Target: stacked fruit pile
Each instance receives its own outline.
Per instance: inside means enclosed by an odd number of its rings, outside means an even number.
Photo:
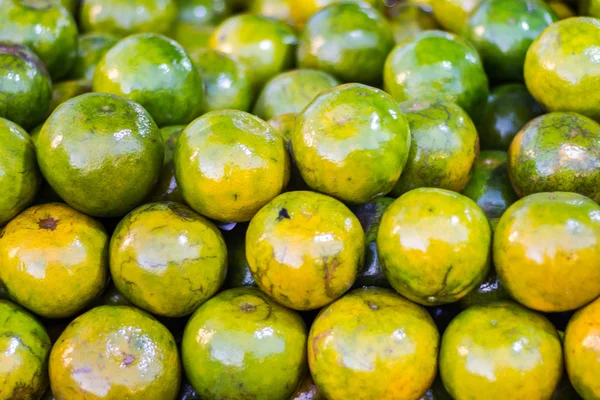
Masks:
[[[403,1],[253,0],[0,0],[0,400],[47,399],[400,400],[437,399],[600,399],[600,18],[600,0],[407,0]]]

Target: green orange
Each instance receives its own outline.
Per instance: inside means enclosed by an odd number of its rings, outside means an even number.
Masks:
[[[74,79],[83,79],[92,81],[96,67],[106,52],[119,41],[119,37],[109,33],[99,32],[94,32],[83,34],[78,37],[78,46],[74,64],[69,73],[69,78]]]
[[[164,144],[164,159],[160,176],[157,182],[148,197],[148,200],[153,202],[158,201],[172,201],[185,204],[183,196],[175,177],[175,172],[173,159],[176,142],[179,136],[186,126],[184,125],[177,125],[164,127],[160,129]]]
[[[464,297],[460,299],[460,306],[465,309],[475,305],[484,304],[501,300],[510,300],[512,299],[493,268],[488,275],[476,288],[471,291]]]
[[[177,20],[176,24],[189,24],[199,26],[208,26],[217,24],[226,18],[231,14],[231,0],[175,0],[178,11]]]
[[[292,134],[295,129],[298,114],[294,113],[290,113],[286,114],[282,114],[267,121],[275,130],[279,134],[283,137],[288,153],[290,157],[291,165],[290,180],[286,189],[287,191],[300,190],[309,190],[308,186],[304,181],[296,163],[294,159],[292,148],[291,139]]]
[[[289,400],[327,400],[323,395],[315,384],[310,374],[308,374],[297,389],[295,393],[291,396]]]
[[[229,232],[225,237],[227,248],[227,259],[228,263],[227,268],[227,274],[224,286],[226,288],[234,288],[248,286],[257,286],[252,275],[247,261],[246,254],[245,237],[247,226],[236,227],[233,232]]]
[[[441,27],[433,16],[429,9],[414,2],[400,3],[391,10],[390,23],[396,43],[400,42],[415,34],[423,31],[439,29]]]
[[[59,105],[72,98],[92,91],[92,85],[90,81],[86,80],[74,80],[70,81],[64,81],[54,84],[52,88],[52,99],[48,110],[48,114],[52,113]]]
[[[459,34],[467,23],[468,17],[471,13],[474,10],[481,4],[483,0],[431,0],[431,6],[435,17],[440,24],[446,29]]]

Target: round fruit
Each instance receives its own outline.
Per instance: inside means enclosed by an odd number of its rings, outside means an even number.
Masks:
[[[224,286],[226,288],[234,288],[248,286],[257,286],[251,273],[246,257],[246,251],[245,240],[246,228],[239,232],[233,232],[226,236],[225,239],[227,246],[227,253],[228,259],[227,274]]]
[[[432,30],[417,34],[397,45],[387,58],[384,69],[384,89],[400,102],[410,99],[418,99],[430,97],[442,98],[454,102],[463,108],[474,120],[478,121],[489,91],[487,78],[477,51],[469,42],[452,34],[440,31]]]
[[[151,202],[166,201],[172,201],[184,204],[183,194],[176,180],[175,175],[174,162],[173,162],[175,146],[177,140],[181,133],[185,129],[185,125],[169,126],[160,129],[164,144],[164,160],[161,173],[157,182],[147,199]]]
[[[543,115],[528,123],[517,135],[512,142],[508,154],[508,170],[511,182],[519,196],[540,192],[562,191],[579,193],[589,197],[596,202],[600,202],[600,124],[580,114],[556,112]]]
[[[177,6],[174,0],[145,0],[132,2],[128,0],[82,0],[79,16],[80,26],[83,32],[101,32],[114,34],[123,37],[131,34],[145,32],[168,33],[176,19],[177,13]]]
[[[29,205],[34,199],[42,180],[37,164],[34,143],[27,133],[16,124],[0,117],[0,194],[0,227],[4,225]]]
[[[286,189],[287,191],[302,190],[308,190],[310,189],[304,181],[296,163],[294,159],[292,148],[291,139],[292,134],[295,129],[297,117],[297,114],[293,113],[282,114],[267,121],[275,130],[279,134],[283,137],[290,159],[291,166],[290,179]]]
[[[432,319],[425,310],[389,290],[377,288],[367,288],[354,290],[322,311],[311,327],[308,343],[308,356],[311,373],[319,388],[328,400],[363,399],[386,399],[393,400],[416,399],[425,393],[433,382],[437,371],[437,361],[439,334]]]
[[[112,281],[110,281],[106,288],[102,294],[102,295],[95,304],[100,305],[111,305],[115,306],[120,305],[131,306],[132,304],[122,293],[118,291],[118,290]]]
[[[99,63],[94,74],[93,85],[94,91],[115,94],[137,102],[148,111],[159,126],[183,124],[187,124],[200,115],[202,111],[203,91],[202,79],[183,48],[176,42],[163,36],[151,33],[145,33],[130,36],[120,41],[107,52]]]
[[[396,44],[406,39],[415,34],[428,30],[440,29],[439,24],[430,12],[422,6],[412,3],[398,3],[399,5],[393,8],[390,23]]]
[[[501,281],[513,298],[529,308],[546,312],[555,312],[571,310],[579,308],[600,295],[600,206],[588,198],[574,193],[555,192],[534,194],[519,200],[510,207],[501,218],[494,235],[494,263]]]
[[[435,17],[440,24],[446,29],[453,32],[458,33],[462,32],[467,23],[469,14],[481,4],[483,0],[431,0],[431,6]]]
[[[571,381],[579,394],[585,399],[591,400],[600,398],[600,383],[598,380],[598,374],[600,374],[600,347],[598,346],[600,327],[600,300],[599,298],[576,313],[569,322],[566,330],[564,343],[565,351],[566,368]]]
[[[205,91],[204,104],[203,108],[206,112],[223,109],[235,109],[243,111],[249,111],[253,98],[252,86],[245,66],[234,56],[215,50],[205,48],[189,53],[193,63],[198,70],[201,76],[205,86]]]
[[[494,88],[489,95],[483,114],[483,118],[479,122],[478,127],[478,131],[481,143],[481,148],[485,150],[498,150],[507,151],[514,137],[528,122],[544,113],[542,108],[532,97],[525,86],[521,84],[506,84]]]
[[[473,176],[461,193],[477,203],[489,219],[500,218],[507,208],[518,199],[517,195],[512,187],[508,176],[507,165],[507,156],[506,152],[500,151],[485,151],[480,153]]]
[[[0,396],[1,400],[37,399],[43,394],[48,384],[47,371],[51,342],[45,329],[35,318],[15,304],[5,300],[0,300],[0,344]]]
[[[541,0],[485,0],[470,15],[463,33],[466,39],[473,43],[480,54],[489,77],[494,80],[503,81],[523,81],[523,68],[527,51],[532,43],[542,32],[546,28],[559,19],[545,2]]]
[[[455,302],[479,285],[488,273],[490,264],[491,230],[485,214],[473,201],[457,193],[442,189],[423,188],[410,191],[399,198],[386,210],[381,220],[377,238],[377,249],[386,277],[394,289],[412,301],[425,305],[435,305]]]
[[[312,378],[309,373],[304,379],[294,394],[290,398],[289,400],[327,400],[319,390],[314,383]]]
[[[110,94],[90,93],[76,97],[60,105],[45,123],[38,138],[37,155],[43,175],[60,197],[73,207],[89,215],[108,217],[122,216],[141,203],[159,177],[164,155],[163,145],[159,130],[148,113],[137,103]]]
[[[365,246],[364,233],[358,220],[350,210],[340,202],[330,197],[312,192],[299,191],[285,193],[277,197],[261,209],[251,222],[246,235],[246,253],[251,272],[258,286],[278,302],[293,309],[308,310],[320,308],[338,298],[351,287],[355,280],[357,273],[363,265]]]
[[[29,208],[16,217],[4,228],[0,250],[0,277],[6,286],[10,297],[20,304],[39,315],[48,318],[59,318],[72,316],[86,307],[105,287],[107,275],[108,236],[100,223],[87,216],[72,209],[66,205],[57,203],[50,203]]]
[[[182,358],[186,374],[192,385],[201,398],[220,399],[247,399],[278,400],[290,398],[306,371],[306,327],[298,314],[276,303],[258,289],[252,288],[238,288],[222,292],[201,306],[193,315],[186,326],[182,342]]]
[[[96,67],[106,52],[119,41],[118,37],[108,33],[97,32],[80,35],[78,39],[78,47],[75,59],[74,64],[69,73],[70,79],[83,79],[92,81]]]
[[[215,27],[211,25],[206,26],[204,25],[198,25],[180,22],[173,27],[173,31],[169,36],[182,46],[191,57],[194,52],[201,51],[207,48],[211,37],[215,29]]]
[[[597,105],[600,101],[600,65],[597,58],[597,49],[600,45],[600,20],[588,17],[576,17],[559,21],[544,31],[534,42],[528,51],[525,63],[525,82],[532,96],[549,111],[568,111],[577,112],[595,119],[600,119],[600,109]]]
[[[360,222],[365,233],[366,245],[364,267],[360,271],[355,282],[354,287],[366,287],[373,286],[385,288],[392,288],[386,278],[378,256],[376,244],[376,238],[382,215],[389,206],[393,203],[394,199],[387,197],[381,197],[369,203],[355,207],[352,210]]]
[[[308,21],[300,37],[298,49],[298,64],[300,68],[321,70],[330,73],[345,82],[357,82],[375,85],[380,83],[382,79],[382,69],[387,55],[395,43],[390,25],[378,11],[366,5],[346,2],[331,5],[314,14]]]
[[[262,90],[255,104],[253,113],[259,117],[265,119],[270,119],[283,114],[296,113],[300,113],[316,96],[325,91],[339,85],[339,82],[332,76],[324,72],[315,70],[295,70],[280,74],[269,81]]]
[[[513,302],[496,302],[470,307],[452,321],[443,335],[440,352],[440,373],[445,386],[451,396],[457,399],[475,399],[485,393],[485,399],[549,399],[560,379],[563,367],[561,343],[557,331],[546,318]]]
[[[217,227],[211,222],[185,206],[174,202],[148,203],[132,211],[120,222],[112,236],[110,246],[110,263],[111,275],[118,290],[135,305],[156,315],[171,317],[180,317],[192,313],[197,307],[215,294],[224,281],[227,267],[227,251],[223,237]]]
[[[242,14],[230,18],[224,21],[213,33],[209,43],[210,47],[223,52],[237,56],[248,68],[248,76],[255,89],[260,89],[265,82],[284,70],[290,69],[294,64],[294,56],[297,42],[297,38],[293,29],[284,23],[261,16],[249,14]]]
[[[86,80],[74,80],[72,81],[64,81],[54,84],[52,88],[52,99],[49,107],[47,110],[50,115],[59,105],[72,98],[92,91],[92,86],[90,81]]]
[[[176,24],[192,24],[198,26],[207,26],[214,25],[219,23],[231,14],[230,0],[176,0],[178,11],[177,20]]]
[[[52,90],[50,77],[44,65],[37,55],[25,46],[7,42],[0,42],[0,91],[0,117],[5,118],[21,126],[26,129],[30,129],[44,121],[50,104]]]
[[[44,63],[52,79],[58,79],[66,75],[73,64],[77,48],[77,26],[69,12],[56,1],[50,0],[1,0],[0,5],[0,40],[13,42],[25,45],[35,52]]]
[[[411,141],[407,120],[399,113],[396,103],[393,98],[381,90],[359,84],[346,84],[327,91],[316,97],[298,116],[292,138],[292,146],[295,160],[305,182],[314,190],[328,194],[348,203],[359,204],[371,201],[390,192],[398,180],[407,161]]]
[[[118,400],[127,398],[133,400],[153,400],[174,399],[178,391],[181,378],[180,362],[175,341],[171,333],[162,325],[148,314],[135,308],[126,306],[100,306],[76,318],[61,335],[51,351],[49,372],[52,390],[56,398],[73,400],[94,399]]]
[[[253,115],[238,110],[222,110],[210,112],[197,119],[184,130],[178,140],[175,151],[175,168],[176,176],[186,202],[197,212],[215,220],[238,222],[249,221],[260,208],[280,193],[285,187],[289,179],[289,163],[283,139],[266,123]]]
[[[479,141],[476,128],[468,114],[456,104],[442,99],[432,99],[428,100],[411,100],[401,103],[399,107],[409,124],[412,141],[407,163],[398,182],[392,191],[393,196],[398,196],[410,190],[421,187],[437,187],[459,192],[465,187],[472,175],[476,160],[479,153]]]
[[[474,289],[464,297],[460,299],[460,304],[462,308],[466,309],[472,306],[483,304],[501,300],[511,300],[510,296],[498,277],[496,272],[492,269],[487,277]]]

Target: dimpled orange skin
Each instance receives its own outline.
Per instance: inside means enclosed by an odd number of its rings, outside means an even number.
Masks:
[[[56,400],[174,400],[178,392],[181,378],[181,368],[176,343],[171,333],[150,315],[136,308],[125,306],[99,306],[75,319],[65,330],[54,345],[50,355],[49,370],[52,392]]]
[[[372,287],[352,291],[322,311],[312,325],[308,341],[308,356],[310,369],[315,382],[328,400],[362,399],[411,400],[417,399],[427,391],[436,377],[439,334],[432,319],[425,309],[407,300],[390,290]]]
[[[190,207],[200,214],[219,221],[244,222],[250,220],[259,209],[283,191],[289,181],[290,171],[290,163],[283,139],[272,127],[262,120],[246,112],[234,110],[211,111],[192,122],[181,134],[177,141],[174,156],[175,174],[184,198]]]
[[[528,50],[525,62],[524,75],[527,87],[533,97],[549,111],[570,111],[579,113],[599,121],[600,117],[600,59],[597,54],[597,50],[600,45],[600,20],[589,17],[575,17],[565,19],[551,25],[535,40]]]
[[[100,223],[64,204],[50,203],[31,207],[16,217],[5,227],[0,240],[0,277],[7,287],[9,295],[20,304],[39,315],[48,318],[61,318],[74,315],[90,303],[104,288],[107,278],[108,236]]]
[[[455,302],[477,286],[487,276],[490,266],[491,229],[485,214],[473,201],[462,195],[444,189],[420,188],[408,192],[400,197],[384,212],[379,228],[377,239],[378,254],[386,276],[393,288],[412,301],[429,306]]]
[[[598,378],[600,375],[600,299],[596,299],[595,301],[578,311],[571,319],[568,324],[566,329],[564,342],[566,367],[570,379],[577,392],[586,400],[591,400],[600,399],[600,381]]]
[[[445,386],[451,396],[456,399],[517,400],[549,400],[561,377],[563,368],[562,348],[558,333],[552,324],[543,316],[513,302],[503,301],[473,306],[459,314],[450,324],[443,335],[440,352],[440,373]]]
[[[251,221],[246,236],[246,255],[252,275],[260,288],[281,304],[297,310],[308,310],[320,308],[338,298],[351,287],[363,262],[365,249],[364,233],[359,221],[344,204],[328,196],[306,191],[297,191],[282,194],[266,205]]]
[[[527,307],[544,312],[556,312],[577,309],[600,295],[600,206],[588,198],[575,193],[554,192],[533,194],[514,203],[502,216],[495,231],[493,247],[494,262],[499,278],[512,297]]]

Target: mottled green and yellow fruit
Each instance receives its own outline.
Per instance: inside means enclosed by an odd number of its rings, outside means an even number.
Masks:
[[[294,309],[303,310],[317,309],[337,299],[352,286],[363,263],[365,248],[364,234],[359,221],[345,205],[329,196],[305,191],[283,193],[260,210],[251,222],[246,235],[246,253],[251,272],[259,287],[281,304]]]
[[[597,49],[600,45],[600,20],[589,17],[575,17],[559,21],[548,28],[533,42],[526,56],[524,73],[526,85],[533,97],[549,111],[568,111],[580,113],[596,120],[600,120],[600,108],[596,105],[600,103],[600,64],[596,55]]]
[[[393,98],[381,90],[360,84],[345,84],[325,92],[318,96],[298,116],[292,138],[292,147],[295,160],[305,182],[313,189],[352,204],[364,204],[393,190],[407,162],[411,142],[408,123],[400,113]]]
[[[296,34],[292,28],[282,22],[258,15],[244,14],[229,18],[219,25],[213,33],[209,43],[209,47],[238,57],[248,68],[248,75],[254,88],[260,90],[264,83],[277,74],[293,67],[295,62],[295,55],[297,40]]]
[[[345,82],[358,82],[371,85],[379,85],[382,80],[382,69],[386,58],[394,43],[394,37],[390,26],[386,19],[376,10],[363,3],[341,2],[329,6],[315,13],[308,21],[299,39],[298,52],[298,67],[306,69],[315,69],[327,72]]]
[[[112,217],[122,216],[140,204],[147,195],[159,177],[164,156],[164,149],[160,131],[146,110],[137,103],[110,94],[88,93],[69,100],[58,107],[42,127],[37,143],[37,154],[40,167],[46,179],[59,196],[74,208],[93,216]]]
[[[440,24],[446,29],[452,32],[459,33],[463,30],[467,23],[468,17],[471,13],[474,10],[481,4],[483,0],[431,0],[431,6],[435,17]]]
[[[43,122],[47,114],[52,92],[50,77],[44,65],[38,56],[25,46],[8,42],[0,42],[0,91],[0,117],[5,118],[28,130]]]
[[[197,212],[215,220],[237,222],[249,221],[260,208],[282,192],[289,180],[290,166],[283,139],[268,124],[257,117],[242,111],[232,110],[222,110],[208,113],[197,119],[183,131],[177,142],[174,159],[176,176],[186,202]]]
[[[161,35],[150,33],[144,33],[127,37],[116,44],[107,52],[99,63],[94,74],[93,83],[93,91],[115,94],[136,102],[143,106],[152,116],[155,122],[160,126],[187,124],[201,114],[203,103],[203,85],[201,77],[185,50],[176,42]]]
[[[414,35],[423,31],[440,29],[440,26],[429,10],[413,1],[414,2],[402,3],[392,9],[390,17],[390,23],[396,44]]]
[[[261,92],[254,106],[253,113],[259,117],[268,120],[283,114],[299,113],[318,95],[327,90],[339,85],[339,81],[328,73],[322,71],[312,70],[304,70],[300,69],[283,73],[270,80],[265,86]]]
[[[443,335],[440,352],[440,373],[445,386],[451,396],[456,399],[472,399],[484,397],[491,400],[520,399],[549,399],[558,383],[562,374],[563,367],[562,348],[558,333],[549,321],[543,316],[512,302],[495,302],[483,305],[475,305],[464,311],[452,321]]]
[[[221,22],[231,14],[231,5],[229,0],[175,0],[178,11],[177,20],[176,24],[189,24],[199,26],[206,26],[215,25]]]
[[[32,316],[14,303],[4,300],[0,300],[0,344],[0,399],[4,400],[39,399],[48,385],[47,371],[48,365],[48,358],[51,347],[50,339],[43,325]]]
[[[223,237],[217,227],[211,222],[185,206],[174,202],[148,203],[132,211],[120,222],[112,236],[110,244],[110,263],[111,275],[117,289],[135,305],[156,315],[171,317],[180,317],[192,313],[197,307],[215,294],[224,281],[227,267],[227,251]]]
[[[77,48],[77,26],[72,16],[57,0],[0,0],[0,41],[9,41],[27,46],[36,53],[44,63],[52,79],[58,79],[66,76],[73,64]]]
[[[193,315],[186,326],[182,342],[182,358],[186,374],[191,384],[201,398],[238,400],[247,399],[276,400],[288,399],[296,389],[306,372],[306,347],[307,331],[301,317],[296,313],[278,304],[257,288],[238,288],[222,292],[201,306]]]
[[[160,129],[164,144],[164,159],[160,177],[148,197],[149,202],[166,201],[172,201],[185,204],[181,190],[176,180],[173,160],[176,141],[181,133],[185,129],[186,125],[179,125],[175,126],[167,126]]]
[[[410,190],[421,187],[436,187],[459,192],[465,187],[472,175],[479,152],[479,141],[476,128],[468,114],[460,107],[454,103],[440,99],[421,100],[421,99],[402,102],[399,107],[409,124],[412,139],[407,163],[398,182],[392,191],[392,195],[398,196]]]
[[[399,198],[385,211],[380,224],[377,239],[377,249],[386,277],[394,289],[411,300],[424,305],[435,305],[455,302],[479,285],[488,273],[490,264],[491,229],[484,213],[472,200],[457,193],[442,189],[430,188],[419,188],[406,193]]]
[[[94,32],[81,35],[78,38],[78,47],[75,59],[74,64],[69,73],[69,78],[74,79],[84,79],[91,82],[95,71],[98,64],[106,52],[119,41],[119,37],[108,33],[98,32]]]
[[[596,202],[600,202],[600,124],[580,114],[568,112],[555,112],[540,116],[527,124],[515,137],[510,146],[508,154],[508,171],[511,182],[518,195],[522,197],[533,193],[558,191],[575,192],[589,197]]]
[[[494,243],[493,247],[494,263],[501,281],[513,298],[529,308],[546,312],[555,312],[573,310],[584,305],[600,295],[600,210],[600,206],[588,198],[575,193],[554,192],[533,194],[514,203],[502,216],[494,234]]]
[[[287,114],[282,114],[267,121],[275,130],[279,134],[283,137],[288,153],[290,157],[291,165],[290,180],[286,189],[287,191],[302,190],[311,190],[304,181],[294,158],[291,140],[292,134],[295,129],[298,114],[294,113],[289,113]]]
[[[70,81],[64,81],[54,84],[52,88],[52,98],[48,110],[48,114],[51,114],[59,105],[72,98],[92,91],[92,85],[90,81],[86,80],[74,80]]]
[[[365,399],[385,399],[394,400],[417,399],[426,392],[433,382],[437,371],[437,362],[439,334],[433,321],[425,309],[408,301],[390,290],[375,288],[356,289],[323,310],[312,325],[308,342],[308,356],[311,373],[316,383],[328,400]]]
[[[181,378],[181,368],[176,343],[171,333],[150,315],[136,308],[125,306],[99,306],[75,319],[61,335],[51,351],[49,369],[51,388],[56,400],[88,400],[92,399],[115,400],[125,399],[138,400],[165,400],[174,399],[178,392]]]
[[[136,33],[151,32],[162,34],[168,33],[177,17],[177,6],[174,0],[139,0],[134,2],[129,0],[82,0],[79,16],[80,25],[82,32],[100,32],[114,34],[121,37]]]
[[[40,186],[42,179],[37,163],[34,143],[26,131],[11,121],[0,117],[0,194],[0,227],[7,223],[24,209],[31,204]]]
[[[566,366],[569,377],[574,387],[581,396],[586,400],[594,400],[600,398],[600,382],[598,379],[600,372],[600,347],[599,343],[600,323],[600,299],[598,299],[580,310],[572,317],[568,324],[565,334],[564,346]]]
[[[100,223],[64,204],[50,203],[29,208],[11,221],[4,229],[0,249],[0,277],[6,286],[10,297],[20,304],[39,315],[48,318],[61,318],[71,316],[84,309],[105,287],[107,276],[108,236]]]

